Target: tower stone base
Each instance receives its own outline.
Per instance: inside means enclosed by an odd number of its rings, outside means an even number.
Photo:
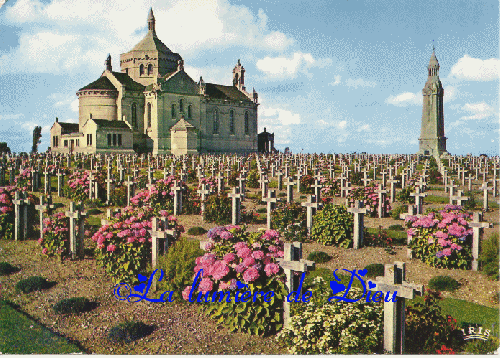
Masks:
[[[447,153],[446,147],[446,143],[447,137],[438,137],[436,138],[419,138],[419,150],[417,154],[425,155],[438,156],[444,153]]]

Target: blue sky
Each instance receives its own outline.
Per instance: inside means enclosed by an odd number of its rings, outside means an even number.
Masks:
[[[77,122],[78,114],[77,90],[101,76],[107,54],[111,53],[114,70],[119,68],[119,55],[131,49],[147,32],[147,13],[150,6],[154,9],[158,37],[172,50],[184,58],[186,70],[196,81],[201,74],[205,81],[231,85],[233,65],[240,59],[246,70],[245,84],[250,91],[254,86],[259,95],[259,129],[275,132],[275,146],[281,150],[288,146],[294,152],[322,152],[415,153],[418,149],[422,104],[421,92],[427,77],[426,67],[432,52],[433,39],[440,64],[440,77],[445,89],[444,117],[448,151],[453,154],[499,154],[499,5],[498,1],[423,0],[415,1],[358,0],[270,1],[202,0],[198,1],[108,0],[8,0],[0,9],[0,141],[6,141],[13,151],[30,151],[34,125],[43,126],[41,150],[46,150],[49,143],[49,129],[57,116],[60,121]]]

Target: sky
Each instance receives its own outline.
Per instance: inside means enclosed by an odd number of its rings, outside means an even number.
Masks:
[[[31,151],[33,126],[42,125],[41,152],[49,146],[49,131],[57,116],[61,122],[78,122],[77,90],[101,76],[107,55],[111,53],[113,69],[119,69],[119,55],[132,49],[147,33],[147,15],[150,7],[154,9],[157,35],[169,48],[183,56],[186,72],[197,82],[201,74],[206,82],[232,85],[232,68],[240,58],[245,70],[245,84],[249,92],[254,88],[259,94],[258,122],[260,133],[264,128],[275,134],[275,147],[281,151],[288,147],[295,153],[417,153],[422,111],[422,94],[433,45],[440,65],[440,76],[444,89],[444,118],[448,152],[458,155],[499,155],[499,0],[398,0],[277,0],[273,1],[203,0],[105,0],[0,0],[0,57],[0,141],[6,141],[13,152]]]

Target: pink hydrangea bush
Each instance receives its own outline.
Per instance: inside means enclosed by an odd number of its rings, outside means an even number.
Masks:
[[[115,215],[111,220],[110,225],[104,225],[92,236],[92,240],[96,243],[96,257],[97,261],[113,279],[117,283],[123,282],[128,283],[134,283],[139,273],[144,274],[151,259],[151,236],[149,232],[151,229],[151,220],[153,217],[153,209],[149,207],[139,208],[127,207],[120,213]],[[177,223],[176,218],[165,212],[160,213],[167,218],[167,222],[168,228],[174,229],[183,230]]]
[[[141,207],[148,206],[152,208],[154,215],[158,216],[160,211],[164,210],[172,212],[174,207],[174,193],[173,189],[176,178],[175,176],[170,176],[165,179],[160,179],[151,187],[138,191],[135,196],[131,200],[131,205],[135,207]],[[190,208],[193,204],[192,194],[187,185],[183,182],[177,181],[178,185],[183,187],[182,199],[183,213],[189,214],[191,213]],[[195,213],[199,213],[199,204]]]
[[[32,182],[33,178],[32,169],[30,168],[25,168],[25,169],[21,171],[19,175],[15,178],[15,184],[18,189],[24,191],[31,190],[32,188]]]
[[[193,279],[199,271],[203,269],[203,275],[196,292],[191,293],[193,301],[209,292],[209,303],[203,305],[207,314],[223,323],[232,331],[245,332],[255,334],[265,334],[278,331],[282,326],[282,310],[283,298],[285,294],[283,269],[278,265],[276,259],[283,256],[283,243],[278,232],[274,230],[268,230],[264,232],[250,233],[235,224],[224,227],[217,227],[210,230],[207,234],[209,240],[205,246],[205,255],[197,258]],[[263,301],[261,295],[254,301],[234,303],[234,294],[237,289],[237,280],[249,287],[242,291],[272,291],[276,294],[269,303]],[[231,291],[232,302],[212,302],[212,295],[215,291]],[[192,287],[187,285],[182,294],[184,299],[188,301]]]
[[[432,212],[420,218],[413,216],[406,217],[405,223],[408,229],[406,234],[411,238],[411,242],[409,246],[412,250],[414,257],[418,258],[433,267],[451,269],[455,268],[462,269],[470,269],[472,260],[472,230],[469,226],[472,217],[471,213],[464,210],[461,206],[453,205],[446,205],[444,209],[436,213]]]
[[[69,177],[65,189],[65,195],[75,201],[80,202],[85,202],[89,200],[89,176],[91,171],[76,170],[72,172]],[[94,177],[93,182],[97,181],[100,193],[104,193],[104,177],[102,172],[92,172]]]
[[[8,239],[12,239],[14,236],[14,228],[15,210],[13,202],[15,195],[15,191],[20,191],[18,187],[12,186],[13,187],[0,187],[0,238]],[[35,198],[32,194],[28,194],[27,197],[30,203],[28,209],[28,216],[30,220],[37,221],[37,214],[34,208],[35,202]]]
[[[364,200],[365,206],[367,210],[367,214],[373,217],[377,216],[379,203],[378,196],[377,192],[378,188],[370,186],[366,187],[354,187],[349,193],[347,197],[349,201],[349,206],[353,207],[355,200]],[[385,212],[388,213],[391,209],[390,200],[386,195],[386,199],[384,203],[385,207]]]
[[[57,213],[43,220],[44,224],[43,235],[38,241],[42,248],[42,254],[49,256],[57,256],[63,259],[69,255],[69,219],[62,213]]]
[[[330,198],[336,197],[340,196],[341,186],[340,180],[336,179],[331,179],[321,178],[320,180],[320,184],[324,186],[320,189],[321,195],[321,197],[325,199],[324,202],[328,201],[329,202],[331,201]]]

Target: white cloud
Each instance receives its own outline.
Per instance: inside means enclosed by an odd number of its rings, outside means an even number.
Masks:
[[[204,82],[215,83],[227,85],[232,85],[232,68],[230,67],[213,66],[201,67],[185,66],[185,72],[197,83],[202,75]],[[242,63],[243,67],[246,64]]]
[[[499,78],[500,68],[500,59],[496,58],[493,58],[485,60],[473,58],[465,54],[463,57],[459,59],[457,63],[452,66],[449,76],[454,78],[472,81],[491,81]]]
[[[363,80],[362,78],[359,78],[355,80],[350,78],[348,80],[347,78],[346,85],[349,87],[353,87],[356,89],[359,87],[363,87],[361,88],[368,87],[374,87],[376,86],[376,82]]]
[[[217,51],[236,45],[251,49],[264,49],[272,51],[283,51],[295,41],[282,33],[268,30],[266,13],[260,9],[257,15],[245,6],[231,5],[228,0],[173,0],[168,3],[158,0],[110,0],[99,2],[92,0],[54,0],[49,4],[44,4],[38,0],[18,0],[6,9],[4,17],[7,21],[21,28],[19,46],[0,56],[0,73],[20,72],[43,73],[60,73],[64,71],[71,71],[82,66],[95,70],[102,69],[104,60],[109,52],[117,66],[119,54],[130,50],[145,34],[147,11],[151,5],[154,10],[158,37],[173,51],[188,57],[208,48]],[[203,24],[203,31],[193,31],[194,24]]]
[[[284,109],[278,108],[263,107],[259,107],[259,123],[264,124],[270,123],[271,124],[279,124],[284,126],[292,124],[300,124],[300,114],[289,111]]]
[[[409,105],[422,105],[423,101],[421,92],[414,93],[408,92],[407,92],[394,96],[390,95],[385,101],[385,103],[391,104],[400,107],[405,107]]]
[[[261,71],[272,77],[289,78],[295,78],[298,72],[301,70],[303,71],[315,64],[315,60],[310,53],[295,52],[291,58],[281,57],[270,58],[272,57],[266,57],[257,61],[256,66]]]
[[[446,86],[448,87],[444,87],[444,97],[443,99],[444,103],[451,101],[452,101],[457,98],[458,90],[456,87],[450,86]]]
[[[342,129],[344,129],[346,127],[347,121],[343,120],[345,121],[341,121],[338,123],[338,127]]]
[[[364,125],[360,125],[357,130],[359,132],[364,131],[368,132],[370,129],[370,125],[368,124],[362,124]]]
[[[484,102],[470,104],[470,103],[465,104],[462,108],[462,110],[466,111],[472,114],[473,115],[468,116],[464,116],[459,119],[467,120],[474,119],[475,119],[479,120],[487,118],[495,114],[495,112],[494,108],[490,106],[485,102],[483,101]]]
[[[20,113],[18,114],[0,114],[0,120],[16,120],[24,116],[24,115]]]
[[[72,101],[70,105],[72,111],[77,112],[79,111],[79,101],[80,100],[76,99]]]
[[[341,76],[339,75],[337,75],[333,78],[335,78],[334,82],[330,82],[329,85],[334,86],[339,85],[341,82]]]

